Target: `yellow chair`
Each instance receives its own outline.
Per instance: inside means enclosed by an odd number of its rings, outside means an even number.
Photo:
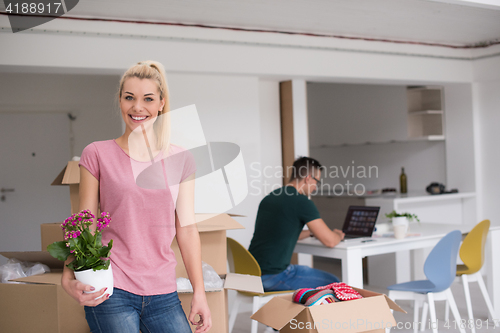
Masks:
[[[457,265],[456,275],[461,278],[464,290],[468,314],[471,325],[467,325],[467,327],[471,327],[472,333],[475,333],[475,323],[473,317],[470,293],[469,288],[469,282],[478,282],[482,295],[486,303],[491,319],[498,319],[488,295],[486,287],[480,271],[484,263],[485,257],[485,247],[490,225],[490,220],[483,220],[472,229],[464,239],[459,251],[460,257],[464,264],[462,265]],[[445,319],[447,322],[449,314],[449,309],[446,305]]]
[[[246,274],[248,275],[261,276],[261,270],[259,264],[253,256],[247,249],[234,239],[227,237],[227,247],[229,267],[231,273]],[[238,291],[236,297],[234,304],[232,308],[229,320],[229,333],[232,332],[238,312],[238,308],[242,301],[248,300],[252,300],[253,306],[252,313],[254,313],[276,295],[289,294],[294,292],[295,290],[286,291],[266,292],[262,293],[242,292]],[[251,329],[251,333],[257,333],[258,326],[258,322],[252,319]]]

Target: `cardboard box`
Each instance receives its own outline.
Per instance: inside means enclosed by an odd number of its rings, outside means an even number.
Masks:
[[[55,242],[64,240],[64,235],[63,231],[61,227],[62,221],[55,223],[49,223],[41,224],[40,228],[41,230],[41,251],[47,251],[47,246]]]
[[[212,266],[219,276],[227,274],[227,251],[226,230],[243,229],[245,228],[231,217],[238,215],[224,214],[195,214],[196,225],[199,232],[202,251],[202,260]],[[187,277],[187,275],[175,237],[171,247],[174,250],[177,262],[176,273],[176,277]]]
[[[67,164],[50,185],[69,185],[70,191],[71,214],[79,212],[79,191],[80,171],[78,165],[79,161],[69,161]]]
[[[212,318],[212,327],[210,332],[228,332],[229,328],[228,323],[228,294],[227,289],[252,292],[264,293],[261,280],[259,276],[244,275],[229,273],[229,274],[220,276],[224,279],[224,286],[220,289],[206,289],[206,295]],[[182,306],[186,316],[189,316],[191,302],[193,297],[192,291],[178,290],[179,299],[181,300]],[[195,331],[196,326],[192,326],[192,332]]]
[[[335,332],[353,333],[358,332],[376,332],[384,333],[387,327],[396,327],[396,322],[390,310],[407,313],[385,295],[361,289],[353,288],[362,295],[363,299],[347,301],[308,307],[292,302],[292,295],[276,296],[258,311],[251,316],[251,318],[282,332],[318,333]]]
[[[64,291],[60,283],[61,279],[62,262],[54,258],[47,252],[9,252],[0,254],[8,258],[15,258],[23,261],[40,262],[49,266],[53,272],[49,273],[16,279],[27,284],[6,284],[0,283],[0,332],[26,332],[49,333],[89,333],[90,330],[86,321],[83,308]]]
[[[0,284],[0,332],[75,333],[90,333],[85,317],[84,309],[61,288],[61,270],[63,263],[54,258],[46,251],[38,252],[4,252],[0,254],[8,258],[15,258],[23,261],[40,262],[48,265],[53,272],[14,280],[26,284]],[[209,307],[211,311],[213,327],[211,332],[228,332],[227,289],[255,292],[263,292],[260,277],[235,274],[228,274],[220,277],[225,279],[223,288],[217,289],[207,289],[206,295]],[[182,306],[188,317],[192,298],[192,291],[182,290],[178,291]],[[196,326],[192,326],[193,333]]]

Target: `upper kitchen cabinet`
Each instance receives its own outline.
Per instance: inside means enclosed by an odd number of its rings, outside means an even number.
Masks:
[[[444,140],[444,120],[443,89],[440,87],[408,87],[407,92],[408,114],[408,138],[411,139],[438,140]]]

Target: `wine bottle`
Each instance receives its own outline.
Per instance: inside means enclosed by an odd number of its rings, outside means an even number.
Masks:
[[[400,193],[404,194],[407,193],[407,177],[404,170],[404,167],[402,167],[402,169],[400,177]]]

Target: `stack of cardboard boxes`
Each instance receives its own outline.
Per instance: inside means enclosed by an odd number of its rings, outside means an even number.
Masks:
[[[63,263],[51,257],[46,250],[46,246],[56,241],[64,240],[62,230],[59,223],[41,224],[42,251],[36,252],[9,252],[0,254],[8,258],[16,258],[22,261],[39,262],[46,264],[51,268],[52,272],[15,280],[24,284],[0,284],[0,312],[1,316],[0,325],[0,332],[20,332],[55,333],[59,332],[78,333],[86,333],[91,332],[86,322],[83,308],[62,289],[60,282]],[[223,333],[228,331],[227,289],[255,292],[263,292],[262,285],[259,277],[227,273],[226,230],[244,228],[228,214],[195,214],[200,237],[202,250],[202,260],[212,266],[217,273],[224,279],[224,288],[207,290],[207,298],[212,315],[212,327],[211,332]],[[53,183],[53,185],[65,184],[70,186],[71,213],[78,212],[79,193],[78,188],[79,181],[78,162],[70,161]],[[177,261],[176,273],[177,277],[188,277],[175,239],[172,245]],[[184,311],[189,314],[192,292],[179,290],[179,295]]]

